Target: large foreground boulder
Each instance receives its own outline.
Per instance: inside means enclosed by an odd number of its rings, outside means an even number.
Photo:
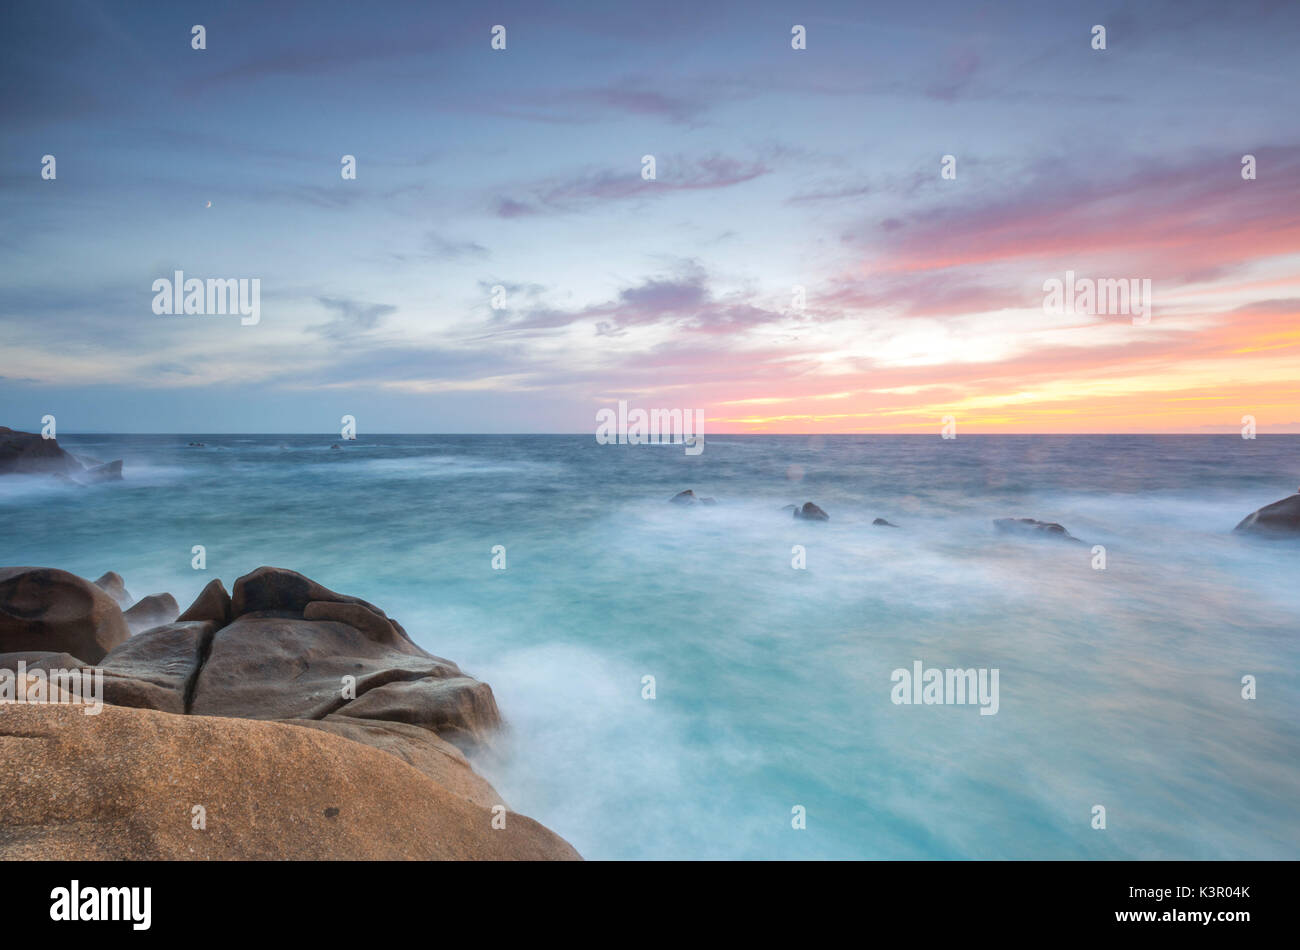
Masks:
[[[1247,516],[1235,527],[1234,531],[1272,539],[1293,538],[1300,538],[1300,492],[1263,507]]]
[[[86,716],[74,706],[6,706],[0,725],[0,859],[79,860],[247,860],[357,860],[578,859],[573,847],[535,821],[460,795],[398,757],[325,730],[278,723],[172,715],[150,710],[106,707],[99,716]]]
[[[529,819],[509,814],[504,834],[490,820],[505,804],[465,757],[485,747],[503,723],[490,687],[416,645],[398,623],[364,600],[336,593],[295,572],[265,566],[235,581],[232,598],[215,579],[180,617],[127,637],[122,613],[108,592],[60,570],[24,568],[0,571],[0,670],[67,670],[102,678],[102,711],[86,716],[91,700],[83,696],[57,700],[77,705],[0,707],[0,756],[25,759],[0,780],[0,857],[60,857],[75,854],[90,858],[184,858],[577,857],[566,843]],[[225,821],[221,834],[195,838],[188,817],[194,804]],[[140,621],[177,616],[171,595],[156,595],[137,604]],[[24,782],[43,787],[27,810],[13,803]],[[105,575],[104,586],[125,592],[120,577]],[[115,636],[91,636],[112,620]]]
[[[244,616],[217,631],[196,684],[192,712],[199,715],[237,716],[266,719],[322,718],[378,686],[395,681],[427,678],[448,679],[462,675],[455,665],[435,658],[411,644],[408,651],[395,650],[389,643],[376,641],[358,629],[342,622],[306,620],[292,617]]]
[[[128,626],[116,601],[101,588],[68,572],[51,568],[13,567],[0,569],[0,653],[30,651],[65,652],[87,663],[97,663],[113,648],[126,640],[129,634]]]

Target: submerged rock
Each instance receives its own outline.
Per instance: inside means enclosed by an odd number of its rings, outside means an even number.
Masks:
[[[1059,523],[1051,523],[1029,518],[1002,518],[993,520],[995,527],[1000,533],[1013,534],[1032,537],[1045,537],[1077,543],[1085,543],[1073,536]]]
[[[800,508],[794,509],[794,517],[798,519],[822,521],[829,521],[829,515],[813,502],[809,501]]]
[[[117,460],[88,468],[80,473],[75,473],[71,476],[76,480],[86,484],[90,484],[103,481],[122,481],[122,460]]]
[[[1234,531],[1272,539],[1300,537],[1300,492],[1267,505],[1250,514],[1235,526]]]

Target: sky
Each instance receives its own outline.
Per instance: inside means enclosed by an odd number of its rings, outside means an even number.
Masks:
[[[706,432],[936,433],[950,415],[961,432],[1237,432],[1250,415],[1261,433],[1300,431],[1300,3],[823,3],[540,3],[116,2],[7,0],[0,24],[0,424],[36,432],[49,412],[62,432],[334,432],[352,414],[360,432],[592,432],[605,406],[703,410]],[[153,282],[180,270],[186,277],[259,280],[260,321],[245,326],[236,314],[155,314]],[[1085,278],[1151,281],[1150,315],[1053,312],[1043,306],[1047,281]],[[193,26],[204,26],[206,49],[193,49]],[[344,155],[355,157],[355,179],[342,176]]]

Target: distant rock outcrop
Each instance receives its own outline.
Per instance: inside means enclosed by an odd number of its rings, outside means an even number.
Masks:
[[[509,812],[502,831],[492,823],[503,803],[488,782],[474,772],[465,754],[488,746],[503,722],[490,687],[416,645],[399,624],[367,601],[337,593],[294,571],[264,566],[236,580],[229,597],[218,579],[210,582],[178,620],[171,595],[152,595],[124,613],[107,591],[65,572],[39,568],[0,569],[0,670],[39,669],[78,671],[85,677],[102,670],[104,709],[91,717],[75,706],[40,704],[5,708],[0,718],[0,859],[28,857],[163,858],[463,858],[569,859],[579,857],[565,841],[532,820]],[[207,832],[193,832],[188,817],[192,803],[203,802],[209,813]],[[141,622],[167,618],[128,638],[125,630],[133,612]],[[125,594],[121,577],[109,574],[100,582]]]
[[[1070,534],[1063,526],[1058,523],[1045,522],[1030,518],[1003,518],[994,520],[994,526],[1001,533],[1030,537],[1049,538],[1076,543],[1085,543]]]
[[[122,464],[120,460],[87,466],[58,445],[57,439],[0,426],[0,474],[39,474],[53,476],[82,484],[122,479]]]
[[[1271,539],[1300,538],[1300,492],[1265,506],[1250,514],[1235,526],[1234,531]]]
[[[717,505],[716,499],[709,497],[705,497],[697,496],[691,489],[680,492],[668,500],[672,503],[682,505],[692,505],[696,503],[706,505]]]
[[[69,453],[58,446],[57,439],[46,439],[39,434],[20,431],[0,426],[0,474],[53,474],[60,473],[70,475],[83,472],[83,466]]]
[[[806,520],[825,521],[830,521],[829,515],[815,503],[808,501],[802,507],[794,509],[794,518]]]

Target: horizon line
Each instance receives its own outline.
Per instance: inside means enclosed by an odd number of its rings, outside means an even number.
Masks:
[[[362,437],[347,439],[330,432],[295,431],[157,431],[79,430],[66,432],[64,436],[96,435],[173,436],[321,436],[337,442],[366,440]],[[1193,437],[1240,436],[1239,432],[1230,428],[1221,432],[1185,432],[1158,430],[1058,432],[1019,432],[997,431],[963,432],[960,437],[1046,436],[1051,437],[1095,436],[1146,436]],[[813,432],[717,432],[713,437],[815,437],[836,436],[887,437],[943,437],[937,432],[897,432],[819,431]],[[466,432],[395,431],[369,433],[373,436],[459,436],[492,437],[542,436],[571,437],[593,437],[592,431],[576,432]],[[1256,438],[1274,435],[1300,435],[1297,431],[1258,432]],[[702,437],[707,444],[710,436],[706,435]]]

